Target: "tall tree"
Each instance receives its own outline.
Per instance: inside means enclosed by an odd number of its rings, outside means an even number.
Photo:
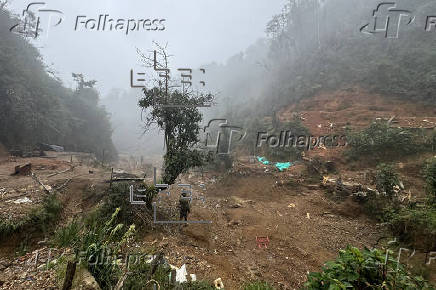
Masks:
[[[199,140],[200,129],[199,124],[202,119],[202,115],[196,106],[200,104],[211,103],[214,97],[212,94],[200,94],[191,90],[179,90],[170,85],[170,75],[166,73],[164,81],[156,81],[157,85],[151,88],[143,88],[144,97],[139,102],[139,106],[148,113],[145,119],[145,128],[147,129],[155,123],[164,133],[164,140],[166,152],[164,159],[165,173],[163,177],[164,183],[171,184],[175,181],[179,174],[192,167],[203,165],[203,155],[201,151],[195,148]],[[164,47],[158,46],[159,51],[154,53],[154,58],[148,57],[141,53],[140,54],[145,64],[151,67],[157,68],[160,71],[168,72],[168,56]],[[156,59],[158,53],[163,59],[160,63]]]

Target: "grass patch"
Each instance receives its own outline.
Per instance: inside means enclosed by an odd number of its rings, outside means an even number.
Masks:
[[[32,228],[32,230],[37,230],[46,232],[49,226],[53,224],[58,218],[62,210],[62,204],[57,198],[55,194],[51,194],[44,198],[42,206],[38,208],[32,210],[31,213],[24,218],[19,220],[2,220],[0,223],[0,237],[5,237],[11,234],[16,233],[28,228]]]
[[[79,222],[76,220],[74,220],[66,226],[58,229],[55,231],[53,240],[53,244],[58,247],[69,247],[75,245],[78,241],[80,237],[79,234],[81,230],[81,226]]]
[[[241,288],[244,290],[274,290],[275,288],[271,285],[269,283],[260,281],[255,281],[257,282],[251,282],[246,284]]]

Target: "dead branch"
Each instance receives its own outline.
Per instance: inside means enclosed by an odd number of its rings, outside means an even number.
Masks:
[[[115,179],[107,180],[106,179],[105,183],[117,182],[124,181],[144,181],[144,178],[113,178]]]
[[[35,173],[32,172],[31,175],[34,180],[40,185],[43,187],[44,191],[45,191],[50,194],[53,193],[53,188],[52,190],[51,186],[43,184],[42,182]]]
[[[69,182],[75,178],[79,177],[80,176],[84,174],[79,174],[81,175],[77,175],[72,177],[67,180],[60,186],[55,189],[58,191],[59,191],[68,185]]]

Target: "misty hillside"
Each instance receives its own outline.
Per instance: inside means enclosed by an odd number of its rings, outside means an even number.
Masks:
[[[251,116],[266,116],[298,100],[312,96],[321,91],[359,86],[369,91],[383,94],[389,98],[398,98],[435,104],[436,71],[433,65],[436,61],[436,53],[433,48],[436,43],[433,33],[424,31],[427,14],[431,11],[436,11],[436,4],[431,0],[407,1],[398,1],[397,5],[417,12],[416,21],[411,25],[401,28],[399,39],[384,39],[383,35],[365,35],[356,28],[365,24],[362,20],[371,21],[371,13],[377,3],[376,1],[343,0],[321,1],[294,1],[287,3],[282,14],[275,15],[266,27],[269,38],[252,46],[243,54],[234,55],[224,66],[209,65],[214,74],[211,78],[214,86],[233,98],[222,99],[221,106],[233,109],[224,111],[227,117],[243,122]],[[245,102],[248,98],[256,103],[247,107]]]
[[[0,290],[18,289],[107,290],[139,289],[184,290],[305,290],[436,289],[436,59],[436,2],[432,0],[401,0],[384,3],[376,0],[254,0],[75,1],[29,2],[25,0],[0,0]]]
[[[107,113],[99,104],[99,93],[81,76],[75,77],[77,88],[73,90],[64,87],[61,81],[55,77],[45,65],[41,56],[36,48],[21,36],[11,33],[7,30],[2,30],[0,37],[0,95],[0,142],[9,149],[22,149],[26,147],[32,149],[40,143],[56,144],[64,147],[70,151],[80,151],[94,153],[98,158],[102,158],[104,149],[106,153],[106,158],[116,158],[116,152],[111,140],[112,131]],[[6,10],[0,9],[0,27],[11,27],[18,21]]]

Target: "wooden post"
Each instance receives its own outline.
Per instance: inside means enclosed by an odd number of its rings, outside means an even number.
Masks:
[[[155,186],[156,184],[156,180],[157,182],[156,177],[156,170],[157,170],[155,166],[154,169],[154,173],[153,177],[154,175],[153,180]]]
[[[105,156],[105,151],[103,148],[102,157],[102,168],[104,166]]]
[[[110,186],[111,189],[112,187],[113,173],[114,170],[112,166],[111,171]]]
[[[171,275],[170,286],[175,287],[176,285],[176,270],[174,269],[171,270]]]
[[[72,284],[74,277],[75,274],[77,261],[71,262],[70,260],[67,265],[66,273],[63,285],[62,290],[70,290],[72,286]]]

